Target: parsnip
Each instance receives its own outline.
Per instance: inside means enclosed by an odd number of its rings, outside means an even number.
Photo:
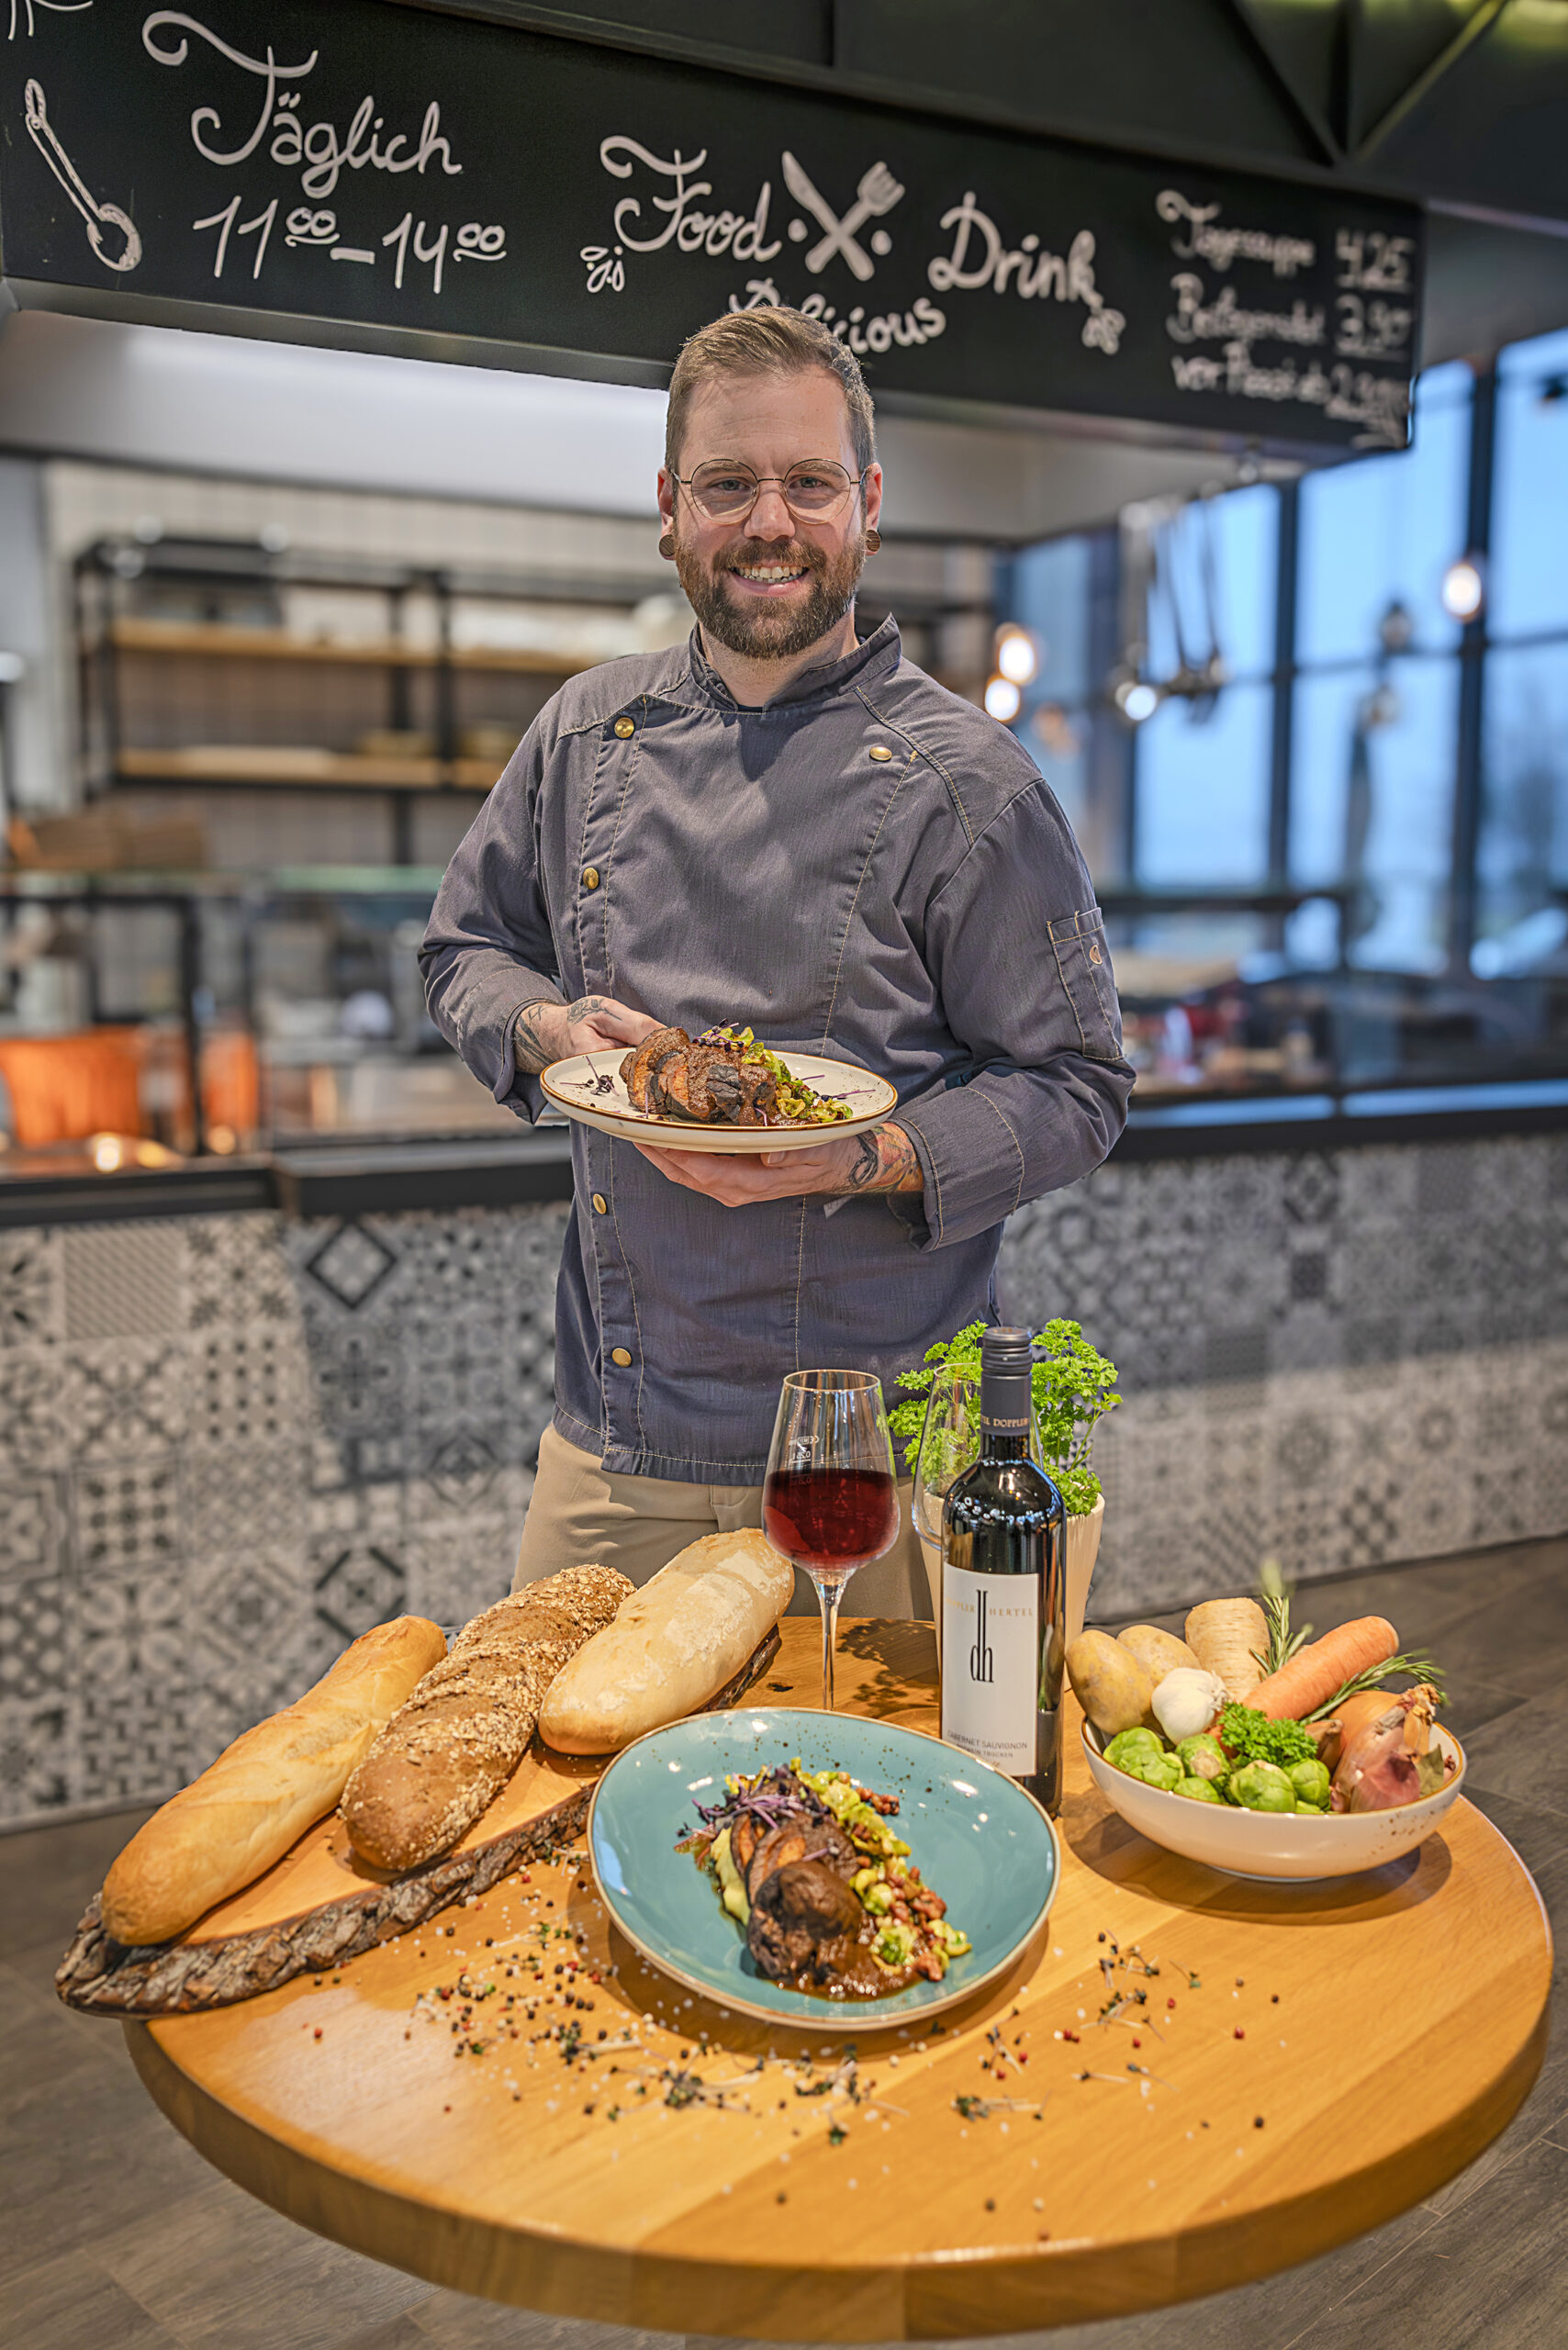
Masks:
[[[1258,1658],[1268,1654],[1268,1625],[1261,1606],[1252,1598],[1236,1597],[1204,1602],[1190,1610],[1183,1625],[1187,1641],[1204,1668],[1219,1675],[1232,1699],[1245,1703],[1264,1675]]]

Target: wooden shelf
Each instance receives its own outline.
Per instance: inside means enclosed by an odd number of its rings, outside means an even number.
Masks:
[[[115,758],[114,772],[122,780],[362,789],[422,791],[460,790],[486,794],[497,780],[501,767],[487,760],[366,756],[304,746],[218,744],[121,750]]]
[[[208,657],[428,669],[440,666],[442,657],[436,648],[411,646],[396,638],[357,643],[309,639],[281,631],[237,628],[230,625],[171,623],[125,617],[109,623],[107,641],[120,651]],[[598,665],[599,659],[574,658],[534,649],[454,648],[447,658],[453,669],[496,674],[535,674],[568,677]]]

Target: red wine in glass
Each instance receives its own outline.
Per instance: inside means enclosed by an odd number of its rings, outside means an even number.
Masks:
[[[857,1569],[888,1551],[898,1535],[899,1516],[890,1443],[879,1381],[872,1374],[853,1371],[825,1370],[790,1373],[784,1380],[764,1485],[762,1528],[770,1545],[810,1575],[818,1592],[823,1628],[823,1707],[834,1709],[834,1639],[842,1592]]]
[[[823,1468],[778,1472],[766,1482],[763,1502],[763,1529],[771,1546],[809,1572],[846,1575],[884,1553],[897,1535],[899,1517],[894,1479],[890,1470]]]

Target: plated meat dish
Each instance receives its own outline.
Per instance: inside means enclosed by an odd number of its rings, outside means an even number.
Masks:
[[[645,1113],[676,1118],[688,1123],[765,1126],[834,1124],[850,1116],[846,1104],[826,1100],[792,1075],[781,1060],[755,1040],[750,1028],[711,1027],[695,1040],[678,1025],[659,1029],[624,1057],[620,1069],[633,1107]]]
[[[944,1898],[924,1884],[908,1845],[888,1823],[899,1809],[898,1798],[862,1788],[840,1771],[808,1772],[797,1757],[786,1767],[726,1781],[725,1800],[711,1808],[699,1807],[703,1828],[681,1843],[714,1878],[724,1908],[743,1929],[758,1973],[795,1989],[824,1998],[867,1999],[889,1996],[923,1978],[940,1982],[952,1960],[971,1948],[968,1936],[946,1920]]]

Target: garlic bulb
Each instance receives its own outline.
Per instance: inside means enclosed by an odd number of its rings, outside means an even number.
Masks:
[[[1152,1694],[1152,1710],[1166,1736],[1174,1742],[1206,1730],[1226,1700],[1226,1685],[1216,1673],[1186,1666],[1174,1668],[1160,1680]]]

